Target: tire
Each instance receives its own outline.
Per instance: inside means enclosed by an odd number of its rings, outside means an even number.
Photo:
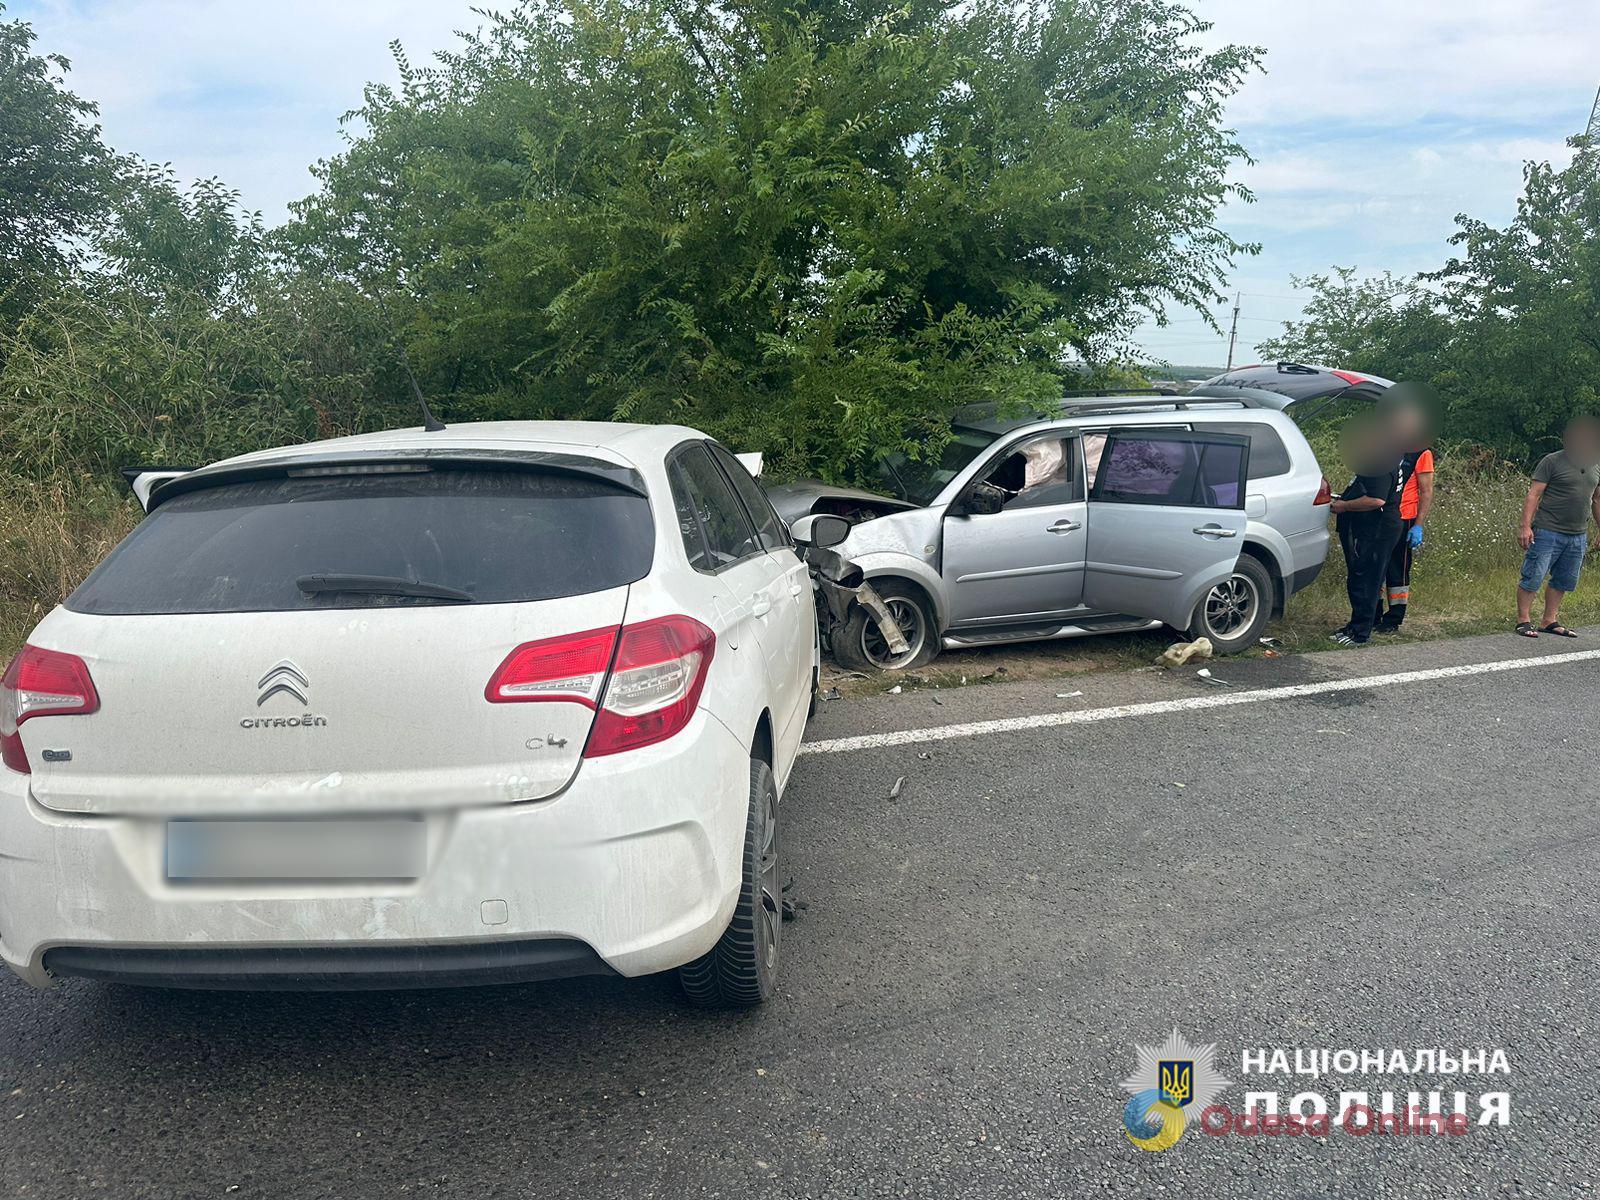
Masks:
[[[932,661],[940,647],[937,627],[929,605],[915,586],[892,580],[873,585],[895,617],[911,648],[907,654],[895,657],[889,655],[875,621],[861,605],[854,605],[844,625],[836,631],[832,641],[833,657],[843,668],[860,672],[895,671],[922,667]]]
[[[1274,582],[1267,568],[1253,555],[1241,554],[1232,575],[1204,595],[1197,605],[1187,633],[1192,638],[1207,637],[1218,654],[1234,654],[1255,645],[1270,620],[1274,595]]]
[[[678,969],[679,981],[688,999],[697,1006],[709,1008],[741,1008],[758,1006],[772,995],[778,968],[783,926],[780,842],[778,835],[778,795],[772,771],[766,763],[752,759],[750,767],[750,803],[744,844],[742,878],[738,900],[731,922],[711,951]]]

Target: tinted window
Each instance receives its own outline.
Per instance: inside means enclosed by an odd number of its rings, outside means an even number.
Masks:
[[[724,477],[712,461],[703,445],[695,445],[680,453],[674,460],[685,486],[686,498],[702,530],[713,570],[761,551],[760,542]]]
[[[436,584],[466,592],[479,602],[533,601],[605,590],[638,580],[649,572],[653,553],[652,518],[647,500],[602,482],[555,474],[516,471],[428,470],[403,473],[270,479],[210,487],[174,497],[149,515],[65,602],[74,611],[103,614],[280,611],[449,603],[439,599],[339,592],[304,593],[295,582],[302,576],[323,574],[373,575]]]
[[[786,528],[757,483],[732,453],[718,444],[711,443],[710,448],[734,487],[747,512],[756,525],[759,536],[766,547],[772,549],[790,544]]]
[[[1152,436],[1118,434],[1110,436],[1101,459],[1096,498],[1135,503],[1168,504],[1187,504],[1192,496],[1199,463],[1196,449],[1191,443]]]
[[[1242,507],[1241,471],[1246,448],[1242,441],[1215,441],[1185,432],[1151,433],[1124,431],[1109,435],[1101,460],[1100,471],[1092,496],[1097,500],[1124,503],[1235,508]]]
[[[1254,480],[1267,478],[1288,473],[1292,468],[1292,461],[1287,447],[1276,429],[1262,422],[1208,423],[1203,426],[1204,430],[1242,434],[1250,439],[1249,479]]]
[[[1094,487],[1103,450],[1110,431],[1106,430],[1086,431],[1082,435],[1085,464],[1086,486],[1091,489]],[[1132,434],[1149,433],[1176,430],[1188,431],[1190,427],[1186,425],[1144,425],[1128,431]]]
[[[1029,440],[1008,453],[985,475],[985,481],[1003,490],[1009,497],[1002,506],[1004,511],[1072,503],[1083,498],[1076,440],[1055,435]]]
[[[1243,506],[1241,480],[1245,447],[1236,445],[1207,444],[1202,451],[1201,466],[1201,488],[1198,503],[1207,507],[1239,508]]]
[[[690,496],[689,485],[679,462],[672,462],[668,469],[670,485],[674,501],[676,517],[683,545],[690,565],[697,570],[709,571],[714,569],[714,564],[707,547],[701,524]]]

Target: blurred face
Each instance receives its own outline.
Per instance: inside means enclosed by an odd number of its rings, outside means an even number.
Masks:
[[[1403,452],[1416,451],[1426,448],[1428,442],[1424,420],[1421,413],[1413,407],[1407,405],[1395,409],[1390,417],[1389,439]]]
[[[1400,382],[1388,393],[1382,408],[1382,414],[1386,422],[1388,436],[1400,454],[1420,451],[1429,447],[1436,438],[1440,421],[1439,405],[1431,393],[1416,385]]]
[[[1341,436],[1341,447],[1344,458],[1358,474],[1374,474],[1393,469],[1398,464],[1399,455],[1388,418],[1369,412],[1353,419],[1346,424]]]
[[[1583,467],[1600,463],[1600,421],[1590,417],[1579,417],[1570,422],[1565,431],[1564,447],[1569,457]]]

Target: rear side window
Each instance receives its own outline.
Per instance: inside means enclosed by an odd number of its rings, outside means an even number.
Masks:
[[[1292,469],[1292,460],[1283,439],[1275,428],[1263,422],[1212,423],[1208,421],[1202,428],[1207,431],[1227,432],[1246,436],[1250,441],[1249,477],[1252,480],[1268,478],[1289,473]]]
[[[768,550],[790,545],[786,528],[756,481],[732,453],[718,444],[709,443],[710,450],[720,464],[749,515],[756,525],[759,536]]]
[[[1109,434],[1091,499],[1115,503],[1239,509],[1243,505],[1242,486],[1246,445],[1242,437],[1225,434],[1211,436],[1183,432],[1151,433],[1127,431]]]
[[[715,570],[762,551],[761,543],[725,478],[711,459],[704,445],[695,444],[677,454],[672,463],[672,483],[676,505],[681,513],[686,510],[693,515],[702,539],[701,552],[698,557],[689,530],[684,530],[685,547],[692,564],[703,570]]]
[[[655,544],[649,503],[639,495],[599,481],[552,473],[486,470],[425,470],[401,473],[270,479],[220,485],[175,496],[148,516],[65,602],[70,610],[98,614],[249,612],[457,603],[436,598],[353,591],[303,592],[296,580],[315,575],[359,575],[432,584],[466,593],[481,604],[534,601],[602,591],[636,581],[649,573]]]

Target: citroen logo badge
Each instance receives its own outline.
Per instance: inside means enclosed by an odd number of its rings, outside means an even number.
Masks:
[[[284,659],[271,668],[258,682],[259,695],[256,703],[259,708],[272,696],[281,693],[291,696],[303,706],[308,706],[307,689],[309,685],[306,677],[294,663]]]

